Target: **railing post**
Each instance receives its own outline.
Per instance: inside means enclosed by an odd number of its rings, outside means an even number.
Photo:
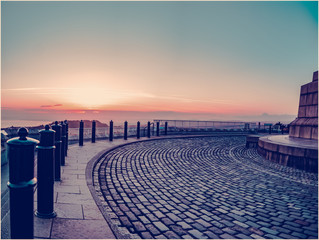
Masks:
[[[55,131],[50,129],[49,125],[46,125],[44,130],[40,130],[40,144],[36,147],[38,151],[37,174],[38,181],[37,196],[37,210],[35,214],[37,217],[44,218],[52,218],[56,217],[56,213],[54,211],[54,160],[55,162],[54,156],[55,148],[54,144],[55,136]]]
[[[141,138],[140,137],[140,123],[138,120],[137,125],[137,139]]]
[[[111,119],[110,124],[110,128],[109,137],[109,141],[113,141],[113,122]]]
[[[91,139],[92,143],[95,143],[96,129],[96,123],[94,119],[92,122],[92,141]]]
[[[83,131],[84,125],[82,120],[80,121],[79,134],[79,146],[83,146]]]
[[[150,138],[151,131],[150,127],[150,123],[148,120],[147,127],[147,137]]]
[[[156,129],[156,135],[159,136],[159,132],[160,128],[159,125],[160,127],[160,122],[157,122]]]
[[[34,236],[34,190],[37,180],[34,176],[34,157],[35,147],[40,141],[31,138],[27,138],[28,132],[27,128],[20,128],[18,131],[18,137],[11,139],[7,141],[8,149],[9,173],[9,180],[8,184],[10,196],[10,223],[11,239],[32,239]]]
[[[66,126],[62,120],[61,122],[62,129],[61,142],[62,140],[61,145],[61,166],[64,166],[65,164],[65,156],[66,140]]]
[[[65,151],[65,156],[67,156],[68,146],[68,123],[66,119],[64,122],[66,126],[66,136]]]
[[[165,135],[167,135],[168,126],[168,122],[165,122]]]
[[[124,123],[124,140],[127,140],[127,135],[128,127],[128,123],[126,120]]]
[[[58,123],[56,120],[55,125],[52,126],[52,129],[56,132],[55,135],[55,162],[54,167],[55,165],[55,172],[54,170],[55,176],[55,181],[61,181],[61,145],[62,143],[61,138],[62,132],[61,125],[58,125]]]

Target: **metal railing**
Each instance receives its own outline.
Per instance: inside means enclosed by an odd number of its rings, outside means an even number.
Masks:
[[[213,132],[268,132],[270,127],[273,133],[279,132],[281,130],[275,128],[274,125],[255,122],[227,121],[206,121],[184,120],[169,120],[155,119],[150,124],[150,136],[155,136],[158,134],[161,136],[166,134],[168,135],[203,134]],[[96,140],[109,139],[110,127],[109,123],[104,127],[96,127],[95,134]],[[79,139],[80,126],[75,128],[70,126],[68,129],[68,144],[76,143]],[[113,138],[124,138],[124,123],[117,122],[113,124]],[[128,138],[137,136],[137,123],[130,122],[128,123],[127,136]],[[83,130],[83,140],[89,140],[92,138],[92,126],[88,127],[87,124]],[[147,137],[147,124],[140,124],[140,137]],[[36,139],[39,139],[39,130],[31,129],[29,132],[29,136]],[[167,123],[167,131],[165,134],[165,123]],[[9,138],[14,137],[16,135],[10,134]],[[159,126],[159,130],[157,132],[157,126]],[[16,133],[17,129],[12,132]]]

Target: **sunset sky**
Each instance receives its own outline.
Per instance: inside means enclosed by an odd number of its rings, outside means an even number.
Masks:
[[[2,78],[1,82],[2,116],[22,109],[37,112],[71,111],[81,113],[89,110],[97,112],[105,110],[198,112],[203,113],[252,115],[267,114],[285,114],[296,115],[298,110],[300,86],[312,80],[312,73],[318,69],[318,3],[314,2],[133,2],[5,2],[1,1]]]

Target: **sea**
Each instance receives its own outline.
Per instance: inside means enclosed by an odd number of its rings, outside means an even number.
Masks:
[[[23,120],[23,116],[10,116],[7,114],[2,113],[2,117],[7,116],[1,119],[1,128],[5,128],[13,126],[16,127],[31,127],[48,124],[57,120],[60,121],[67,119],[68,120],[97,120],[108,125],[111,119],[113,122],[114,126],[118,126],[123,125],[124,121],[128,121],[129,124],[136,124],[137,120],[143,125],[149,121],[151,122],[156,119],[161,120],[185,120],[208,121],[239,121],[252,122],[257,121],[274,123],[279,121],[285,124],[289,123],[296,117],[292,115],[272,115],[246,116],[242,116],[220,115],[204,113],[192,113],[170,112],[147,112],[113,111],[106,112],[102,112],[99,114],[81,114],[83,115],[75,114],[42,114],[34,115],[32,120]],[[18,119],[20,120],[15,120],[14,118]]]
[[[38,120],[1,120],[1,128],[6,128],[14,126],[15,127],[30,127],[42,125],[48,124],[52,122],[48,121]]]

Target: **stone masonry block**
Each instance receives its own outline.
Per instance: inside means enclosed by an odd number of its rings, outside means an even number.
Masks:
[[[310,93],[304,96],[306,96],[306,105],[312,105],[313,99],[313,97],[314,93]]]
[[[303,138],[307,138],[310,139],[311,137],[311,132],[312,134],[311,129],[312,131],[311,126],[301,126],[300,128],[299,137]]]
[[[313,80],[311,81],[318,81],[318,71],[315,71],[313,74]]]
[[[318,71],[314,71],[316,72],[313,72],[312,79],[312,81],[318,81]]]
[[[282,145],[279,145],[279,149],[278,152],[283,155],[292,155],[293,151],[293,149],[294,147]]]
[[[309,93],[319,92],[318,91],[318,82],[310,82],[312,83],[308,83],[308,88],[307,86],[308,92]]]
[[[312,127],[312,139],[317,139],[318,141],[318,126],[316,127]]]
[[[267,142],[265,142],[264,147],[266,149],[270,151],[276,152],[277,150],[278,145],[276,144],[271,143]]]
[[[303,106],[307,105],[307,100],[308,94],[304,94],[300,95],[300,97],[299,106]]]
[[[318,92],[314,93],[313,92],[313,96],[312,103],[314,105],[318,105]]]
[[[292,125],[289,127],[289,136],[296,137],[296,126]]]
[[[299,109],[298,114],[298,118],[305,117],[306,117],[306,106],[300,106]]]
[[[316,126],[318,126],[318,118],[312,118],[308,119],[307,125]]]
[[[279,153],[284,154],[288,154],[289,147],[284,145],[279,145],[278,150]]]
[[[318,117],[318,106],[314,105],[310,106],[307,106],[306,109],[306,117]]]
[[[301,88],[300,94],[307,94],[308,92],[308,84],[304,84],[306,85],[302,85]]]
[[[307,149],[299,148],[294,148],[293,151],[293,155],[299,157],[304,157],[305,155],[305,150]]]
[[[295,128],[293,137],[299,137],[300,127],[301,126],[294,126],[294,128]]]

